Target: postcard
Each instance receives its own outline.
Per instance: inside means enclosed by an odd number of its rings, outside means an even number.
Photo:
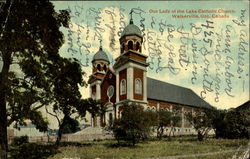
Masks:
[[[113,158],[220,158],[237,158],[248,159],[250,154],[250,124],[249,94],[250,90],[249,71],[249,1],[112,1],[34,1],[0,0],[0,100],[0,158],[48,158],[52,159]]]

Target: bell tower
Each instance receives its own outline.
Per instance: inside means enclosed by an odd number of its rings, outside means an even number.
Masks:
[[[131,17],[130,22],[124,29],[119,40],[121,48],[120,51],[120,56],[115,59],[116,61],[114,65],[115,72],[116,76],[116,102],[121,103],[119,102],[132,101],[137,102],[143,104],[147,104],[147,68],[148,64],[146,62],[147,56],[142,53],[143,37],[141,31],[133,22],[132,15],[131,11]]]
[[[94,56],[92,62],[92,74],[89,79],[88,82],[90,85],[90,94],[92,98],[97,100],[101,99],[101,82],[109,68],[109,64],[110,64],[107,54],[103,51],[101,41],[100,39],[100,47],[98,51]]]

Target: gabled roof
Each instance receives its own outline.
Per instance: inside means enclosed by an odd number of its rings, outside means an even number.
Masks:
[[[147,78],[147,98],[150,99],[168,102],[180,104],[190,106],[204,108],[212,108],[212,106],[202,99],[190,89],[175,85],[157,80],[151,78]]]

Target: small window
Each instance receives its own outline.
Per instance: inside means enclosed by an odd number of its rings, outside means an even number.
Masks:
[[[135,80],[135,93],[138,94],[142,94],[142,83],[140,79],[138,78],[136,79]]]
[[[121,82],[120,87],[120,94],[122,95],[126,94],[126,80],[124,78]]]
[[[140,43],[138,42],[136,42],[136,51],[139,51],[140,47]]]
[[[103,68],[106,73],[107,70],[107,66],[105,64]]]
[[[99,63],[97,66],[97,70],[100,71],[101,71],[101,65]]]
[[[129,49],[133,50],[133,43],[134,42],[130,41],[128,43],[128,49],[131,50]]]

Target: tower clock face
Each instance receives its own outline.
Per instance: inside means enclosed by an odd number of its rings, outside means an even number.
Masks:
[[[113,98],[112,97],[114,94],[114,86],[110,85],[112,86],[109,86],[107,90],[107,94],[109,98]]]

